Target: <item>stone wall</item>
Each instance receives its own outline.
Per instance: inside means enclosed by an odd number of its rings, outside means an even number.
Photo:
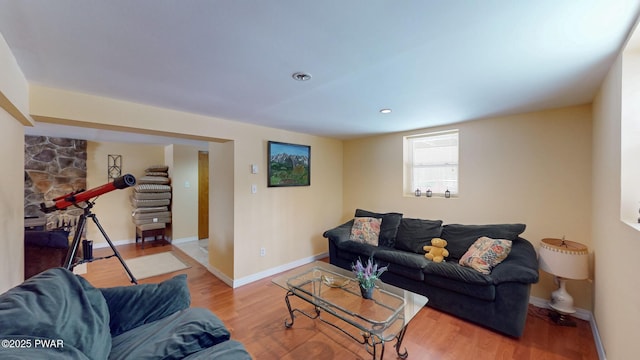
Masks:
[[[64,210],[56,211],[45,215],[40,209],[40,204],[46,202],[47,206],[52,205],[52,199],[80,190],[86,190],[86,176],[87,144],[86,140],[82,140],[40,136],[25,136],[25,168],[24,179],[25,183],[24,206],[25,217],[30,216],[46,217],[48,229],[60,226],[62,222],[68,223],[69,219],[73,219],[82,214],[82,210],[74,207],[69,207]]]

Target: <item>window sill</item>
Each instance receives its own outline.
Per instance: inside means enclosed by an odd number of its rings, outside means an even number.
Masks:
[[[454,199],[460,197],[457,195],[452,195],[448,198],[441,194],[435,194],[430,197],[427,197],[423,194],[422,196],[418,197],[414,195],[405,194],[404,197],[407,198],[426,199]]]

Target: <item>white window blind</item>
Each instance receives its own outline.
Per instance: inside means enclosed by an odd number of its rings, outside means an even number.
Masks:
[[[423,195],[430,189],[434,195],[443,195],[448,189],[452,196],[458,193],[458,130],[417,135],[405,137],[405,194],[413,194],[416,189],[420,189]]]

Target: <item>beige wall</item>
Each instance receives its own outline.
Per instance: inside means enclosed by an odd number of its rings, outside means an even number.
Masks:
[[[92,189],[110,182],[107,176],[108,154],[122,155],[122,175],[131,174],[138,178],[145,175],[144,170],[151,165],[164,164],[164,146],[139,144],[101,142],[87,141],[87,188]],[[135,240],[135,227],[131,219],[132,207],[129,200],[132,188],[112,190],[100,196],[95,202],[95,206],[92,210],[112,242],[127,241]],[[88,220],[86,238],[95,241],[94,247],[107,246],[106,241],[92,220]]]
[[[620,140],[621,152],[621,218],[626,221],[638,224],[640,204],[640,168],[637,164],[640,156],[640,119],[640,102],[636,100],[640,92],[640,47],[631,49],[625,49],[623,56],[623,70],[621,89],[622,98],[621,107],[621,136]],[[640,37],[640,29],[637,36]]]
[[[595,274],[595,300],[594,315],[608,359],[630,359],[637,358],[640,348],[636,333],[640,318],[640,276],[640,265],[636,256],[640,251],[640,232],[621,222],[621,130],[621,105],[638,102],[638,96],[621,92],[623,73],[626,78],[620,56],[610,71],[593,103],[594,122],[593,131],[593,198],[594,206],[592,215],[593,245],[596,259]]]
[[[28,115],[29,104],[28,97],[29,86],[12,53],[2,35],[0,34],[0,106],[8,113],[25,126],[29,126],[33,125],[33,121]]]
[[[210,263],[223,274],[230,280],[234,280],[234,262],[235,256],[234,252],[235,232],[235,208],[234,203],[235,199],[234,142],[230,141],[225,143],[209,143],[209,171],[210,187],[209,192],[210,196],[209,203],[209,240],[208,253]]]
[[[3,156],[3,170],[0,175],[0,249],[0,293],[22,282],[24,275],[24,248],[23,244],[24,232],[24,155],[24,134],[23,125],[31,125],[32,121],[28,116],[28,84],[6,42],[0,33],[0,130],[0,152]]]
[[[0,173],[0,249],[0,294],[23,281],[24,273],[24,247],[23,243],[24,231],[24,210],[22,205],[24,201],[24,146],[24,132],[22,124],[1,108],[0,110],[0,154],[3,154],[3,169]]]
[[[177,136],[185,136],[212,141],[233,140],[233,188],[225,191],[232,191],[233,203],[233,231],[226,234],[233,237],[233,262],[231,275],[224,264],[224,273],[235,279],[246,277],[296,261],[327,252],[326,239],[322,238],[322,233],[337,224],[341,218],[342,198],[342,141],[252,125],[106,98],[32,85],[30,93],[31,115],[37,120],[94,127]],[[266,188],[266,144],[269,140],[312,145],[311,186],[291,188]],[[213,216],[222,212],[215,212],[216,201],[215,192],[210,191],[210,206]],[[259,164],[260,174],[250,174],[250,164]],[[215,177],[217,164],[210,159],[210,170]],[[212,220],[210,228],[210,239],[214,238],[215,224]],[[251,194],[251,184],[257,184],[258,194]],[[264,247],[268,253],[265,257],[260,256],[260,247]],[[226,212],[220,222],[229,220]]]
[[[537,247],[541,239],[547,237],[561,237],[591,245],[591,107],[586,105],[575,107],[460,123],[456,126],[435,128],[348,141],[344,145],[344,194],[343,220],[352,217],[355,209],[360,208],[383,212],[393,211],[402,212],[407,217],[442,220],[446,223],[476,224],[521,222],[528,225],[523,235]],[[460,197],[450,199],[403,196],[403,135],[451,129],[460,129]],[[568,284],[569,291],[575,298],[577,307],[592,310],[590,283],[573,281]],[[551,276],[542,272],[541,282],[533,287],[532,295],[547,299],[555,288]]]
[[[181,145],[177,145],[166,146],[172,151],[172,163],[166,165],[170,165],[173,197],[172,204],[172,239],[191,240],[197,240],[198,232],[198,149],[191,146]],[[188,187],[185,185],[188,181]]]

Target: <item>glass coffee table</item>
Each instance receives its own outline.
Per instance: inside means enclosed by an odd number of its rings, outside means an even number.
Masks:
[[[372,299],[362,298],[357,280],[353,278],[352,272],[324,262],[316,261],[281,274],[271,281],[287,291],[285,298],[289,316],[285,321],[285,327],[292,328],[297,313],[313,319],[317,319],[336,328],[364,346],[374,359],[383,359],[385,343],[395,341],[394,347],[398,356],[404,360],[408,355],[407,350],[401,348],[402,341],[407,330],[408,323],[429,300],[425,297],[378,281]],[[292,296],[312,305],[311,311],[293,307],[290,300]],[[339,319],[336,323],[323,318],[324,314],[331,315],[331,319]]]

